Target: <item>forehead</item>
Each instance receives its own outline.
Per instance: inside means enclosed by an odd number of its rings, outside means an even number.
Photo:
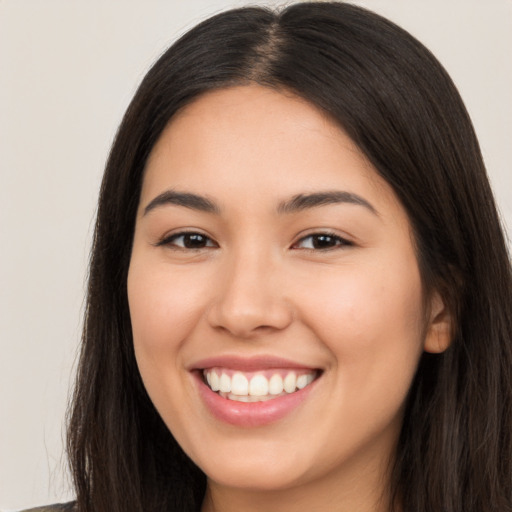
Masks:
[[[300,153],[302,138],[309,137],[312,145],[322,139],[330,139],[331,143],[344,146],[346,150],[361,154],[350,138],[343,133],[340,127],[323,112],[302,98],[286,90],[279,91],[269,88],[256,85],[248,85],[220,89],[208,92],[200,96],[173,116],[151,153],[149,164],[163,152],[169,153],[169,148],[186,152],[187,146],[195,151],[187,157],[200,157],[203,150],[220,150],[223,144],[232,144],[230,158],[235,158],[242,148],[246,154],[251,149],[261,157],[263,148],[267,154],[283,156],[285,145],[287,150],[296,143],[295,153]],[[193,145],[196,140],[201,140],[201,145]]]
[[[295,194],[342,188],[348,192],[361,193],[396,203],[396,198],[390,187],[376,172],[364,155],[338,124],[323,112],[305,100],[287,91],[279,91],[256,85],[249,85],[216,90],[202,95],[176,114],[166,128],[152,151],[146,167],[142,198],[148,200],[166,188],[191,189],[195,193],[215,195],[220,199],[229,193],[240,201],[252,201],[256,197],[279,200]]]

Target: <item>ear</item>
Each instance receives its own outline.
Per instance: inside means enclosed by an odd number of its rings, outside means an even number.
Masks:
[[[443,353],[450,345],[452,340],[453,326],[453,319],[444,302],[438,292],[434,292],[430,305],[430,316],[426,331],[424,346],[424,351],[431,353]]]

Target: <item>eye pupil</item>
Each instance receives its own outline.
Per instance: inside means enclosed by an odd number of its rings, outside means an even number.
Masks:
[[[313,247],[319,249],[332,247],[336,245],[336,238],[332,236],[328,235],[316,235],[314,236],[313,237]]]
[[[193,234],[188,234],[184,235],[183,240],[184,247],[193,249],[202,248],[206,246],[207,240],[205,236],[195,233],[191,233]]]

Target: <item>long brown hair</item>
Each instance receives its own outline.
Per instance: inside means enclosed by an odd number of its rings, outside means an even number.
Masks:
[[[126,284],[136,213],[146,160],[165,126],[176,112],[206,90],[254,82],[271,88],[292,90],[336,119],[393,189],[407,211],[414,233],[425,293],[435,290],[441,293],[456,320],[451,347],[441,355],[423,355],[409,395],[392,474],[392,510],[395,506],[409,512],[475,512],[512,510],[512,276],[507,249],[472,124],[457,91],[446,72],[428,50],[406,32],[380,16],[353,5],[327,2],[296,4],[277,12],[261,8],[244,8],[225,12],[205,21],[182,37],[160,58],[144,78],[122,121],[108,160],[101,189],[91,262],[81,357],[70,417],[68,445],[80,512],[198,511],[205,491],[205,476],[185,455],[156,412],[142,384],[134,357]]]

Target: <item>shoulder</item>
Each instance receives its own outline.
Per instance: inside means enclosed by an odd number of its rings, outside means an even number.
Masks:
[[[20,512],[74,512],[76,509],[75,502],[69,502],[69,503],[49,505],[28,509]]]

